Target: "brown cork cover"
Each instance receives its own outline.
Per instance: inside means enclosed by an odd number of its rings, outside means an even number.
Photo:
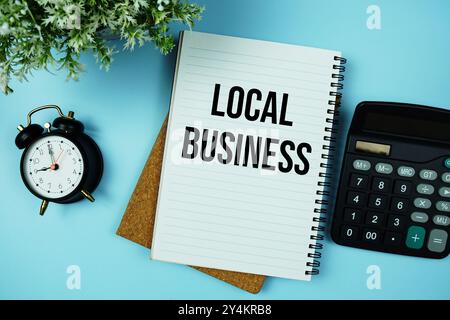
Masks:
[[[128,205],[117,232],[118,235],[148,248],[151,248],[159,184],[162,164],[167,126],[167,118],[166,118],[136,186]],[[198,270],[247,291],[251,293],[257,293],[261,290],[266,276],[252,274],[228,271],[199,267],[192,267]]]

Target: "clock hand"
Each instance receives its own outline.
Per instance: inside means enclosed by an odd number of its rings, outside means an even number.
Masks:
[[[59,164],[57,162],[64,151],[65,150],[62,150],[55,161],[51,164],[50,169],[54,171],[58,170],[59,168]]]
[[[49,154],[51,158],[51,162],[54,163],[55,163],[54,154],[54,153],[51,147],[49,146],[51,145],[47,145],[49,152]]]
[[[37,172],[35,173],[42,171],[46,171],[52,168],[50,167],[44,167],[42,168],[34,171]]]
[[[57,163],[64,151],[63,149],[58,156],[55,162],[54,163],[54,164],[58,164]]]

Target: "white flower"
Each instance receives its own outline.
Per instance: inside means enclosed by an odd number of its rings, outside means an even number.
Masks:
[[[10,31],[9,25],[5,22],[4,22],[2,26],[0,28],[0,35],[7,35]]]
[[[164,6],[170,4],[170,0],[158,0],[157,2],[158,6],[158,10],[161,11],[165,10],[164,9]]]

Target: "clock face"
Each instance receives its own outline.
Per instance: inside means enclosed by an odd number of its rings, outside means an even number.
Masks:
[[[22,167],[24,179],[30,188],[37,194],[45,198],[54,199],[62,198],[73,192],[79,185],[83,176],[84,170],[84,162],[80,151],[75,144],[66,138],[59,136],[52,136],[50,135],[39,139],[32,144],[25,152]]]

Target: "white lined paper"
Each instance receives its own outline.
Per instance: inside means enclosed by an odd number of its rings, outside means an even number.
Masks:
[[[194,32],[184,32],[178,56],[161,177],[151,257],[157,260],[227,270],[304,280],[311,279],[305,272],[312,269],[305,264],[313,260],[307,256],[314,251],[308,245],[315,242],[309,237],[317,233],[310,228],[318,224],[312,220],[318,216],[314,211],[317,194],[319,177],[322,146],[330,144],[323,139],[329,105],[332,78],[334,57],[341,56],[340,52]],[[307,155],[310,166],[307,175],[299,175],[294,172],[284,173],[214,162],[208,163],[198,159],[190,160],[182,159],[181,154],[183,134],[186,126],[214,130],[292,141],[296,143],[306,142],[312,146],[312,153]],[[246,91],[255,87],[263,93],[263,100],[269,91],[277,91],[277,106],[279,111],[282,93],[289,93],[287,118],[293,122],[292,127],[266,122],[251,122],[243,117],[236,119],[212,116],[211,111],[215,83],[222,84],[218,104],[226,104],[229,88],[238,85]],[[264,101],[257,105],[262,108]]]

